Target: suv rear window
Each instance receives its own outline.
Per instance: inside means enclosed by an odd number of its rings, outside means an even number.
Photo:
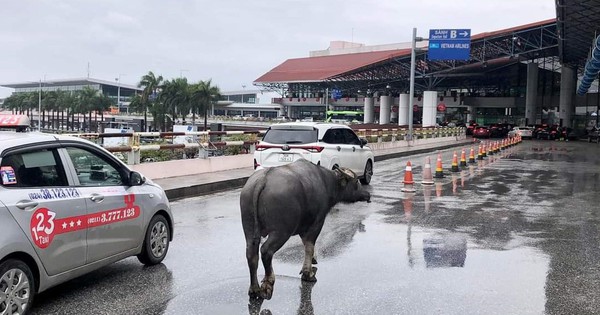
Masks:
[[[314,143],[318,141],[318,130],[314,129],[310,130],[304,129],[269,129],[263,138],[263,141],[274,144],[301,144]]]

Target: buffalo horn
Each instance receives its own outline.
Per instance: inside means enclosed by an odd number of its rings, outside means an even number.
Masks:
[[[339,170],[343,175],[351,179],[356,179],[357,177],[355,173],[350,169],[344,167],[340,167]]]

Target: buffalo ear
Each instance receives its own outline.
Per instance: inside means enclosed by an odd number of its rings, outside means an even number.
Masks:
[[[336,164],[335,164],[332,169],[333,170],[338,170],[340,167]]]

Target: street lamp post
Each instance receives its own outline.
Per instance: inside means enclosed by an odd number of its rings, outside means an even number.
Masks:
[[[114,79],[117,83],[117,103],[118,111],[120,114],[121,101],[120,96],[121,80],[121,76],[125,76],[125,74],[121,74],[121,73],[117,76],[119,77]],[[129,113],[129,109],[127,106],[127,116]]]
[[[39,82],[39,86],[38,101],[38,132],[41,132],[41,97],[42,85],[42,81],[40,78]]]
[[[411,63],[410,70],[409,93],[409,109],[408,118],[409,128],[407,136],[407,140],[412,141],[413,139],[413,118],[414,90],[415,72],[416,46],[416,42],[424,40],[422,38],[417,36],[417,29],[413,28],[411,51]]]

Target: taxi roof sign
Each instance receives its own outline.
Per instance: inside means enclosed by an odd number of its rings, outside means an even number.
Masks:
[[[30,121],[28,116],[24,115],[20,115],[0,114],[0,128],[16,128],[19,132],[19,130],[23,130],[30,126]]]

